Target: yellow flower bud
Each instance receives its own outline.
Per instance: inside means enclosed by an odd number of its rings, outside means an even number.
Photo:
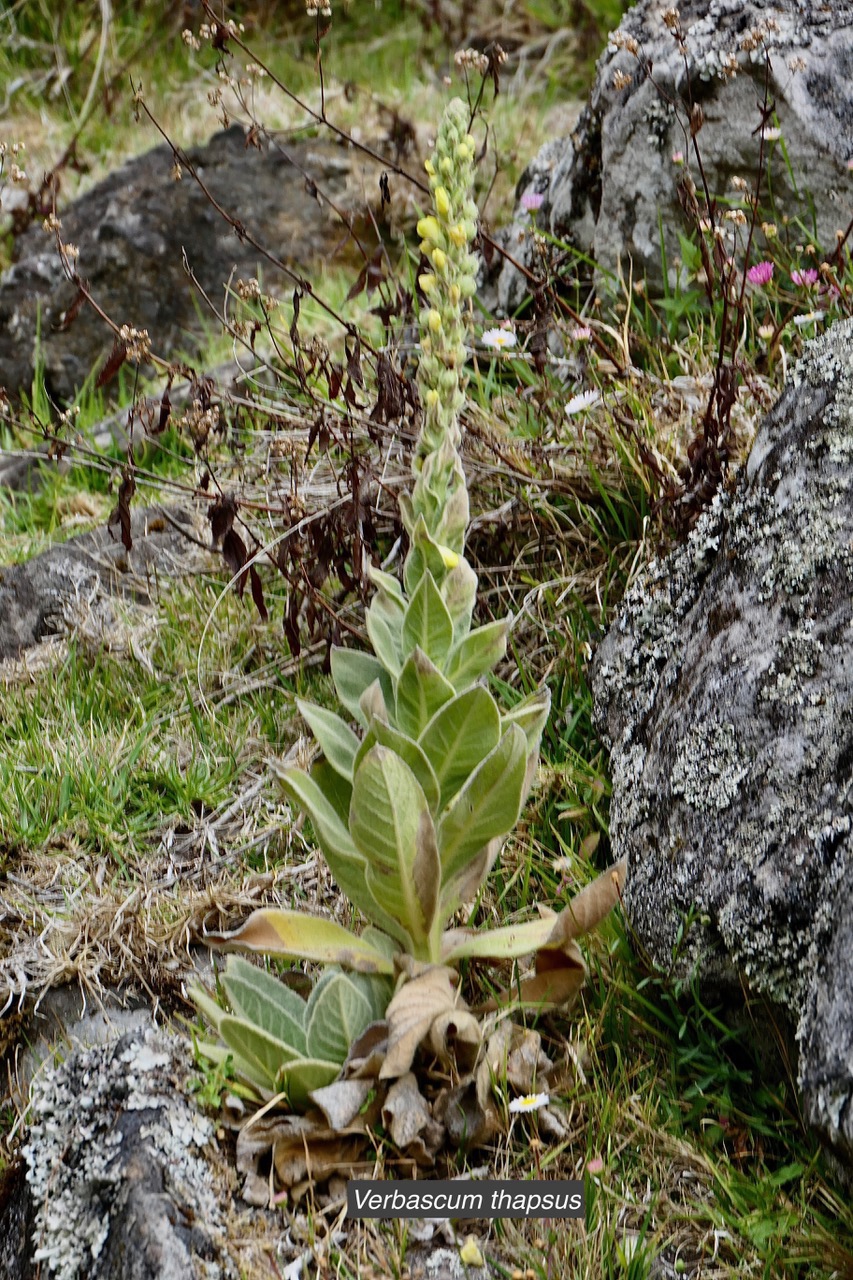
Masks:
[[[464,224],[456,224],[448,229],[448,235],[455,246],[462,247],[465,245],[467,239]]]
[[[473,152],[467,147],[465,143],[459,143],[456,148],[456,156],[463,163],[473,159]]]
[[[455,283],[450,286],[449,293],[450,301],[454,306],[458,304],[461,298],[461,291],[458,284]]]
[[[436,288],[437,282],[435,275],[431,273],[424,273],[418,276],[418,280],[421,290],[427,295]]]
[[[436,334],[441,330],[442,322],[440,313],[436,309],[431,309],[428,318],[428,326],[431,331]]]
[[[424,240],[431,241],[435,243],[439,242],[441,238],[441,229],[437,219],[434,216],[430,215],[420,219],[417,225],[417,232]]]
[[[447,262],[446,254],[441,249],[436,247],[432,252],[432,262],[435,268],[440,271],[443,270]]]
[[[436,544],[440,553],[443,562],[446,568],[453,569],[459,564],[460,556],[449,548],[442,544]]]
[[[431,159],[427,159],[424,164],[424,168],[428,175],[433,176],[435,173],[435,168],[433,164]]]
[[[453,171],[453,162],[450,157],[443,157],[440,163],[440,170],[446,175],[450,175]]]
[[[437,406],[440,399],[438,391],[433,388],[427,391],[426,396],[426,404],[428,408],[433,408]]]
[[[444,187],[439,186],[434,193],[434,203],[440,217],[447,217],[450,211],[450,201],[448,193]]]
[[[468,132],[464,140],[467,145],[471,150],[473,155],[476,145],[475,138]]]

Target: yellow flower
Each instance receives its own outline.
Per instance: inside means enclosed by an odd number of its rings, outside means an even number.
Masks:
[[[448,193],[444,187],[439,186],[434,193],[434,202],[439,216],[445,217],[449,214],[451,205]]]
[[[462,247],[465,245],[467,238],[463,224],[458,223],[448,229],[448,235],[455,246]]]
[[[428,326],[431,331],[436,334],[441,330],[442,322],[440,313],[436,309],[431,309],[429,313],[428,322]]]
[[[422,239],[436,243],[440,241],[442,234],[440,226],[437,219],[433,215],[429,215],[419,220],[417,227],[418,234]]]
[[[440,248],[436,247],[432,253],[432,262],[435,268],[440,271],[446,266],[447,260],[445,253]]]

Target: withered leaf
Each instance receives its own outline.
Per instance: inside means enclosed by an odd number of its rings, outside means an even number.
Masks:
[[[330,1128],[337,1132],[347,1129],[359,1114],[375,1085],[375,1081],[368,1079],[350,1079],[337,1081],[332,1084],[313,1091],[309,1096],[311,1100],[322,1112]]]
[[[239,534],[232,527],[225,535],[222,546],[223,557],[233,577],[240,574],[235,585],[238,595],[242,597],[246,580],[246,573],[244,567],[248,558],[248,553],[245,545]]]
[[[101,388],[111,381],[127,358],[128,349],[125,343],[117,339],[114,344],[113,348],[104,365],[97,376],[95,384],[96,388]]]
[[[252,597],[260,617],[264,621],[268,621],[268,611],[266,607],[261,579],[254,564],[250,566],[250,580]]]
[[[112,537],[116,537],[113,530],[118,525],[122,543],[127,551],[132,550],[133,542],[131,528],[130,502],[135,492],[135,481],[132,468],[128,463],[123,471],[118,493],[118,500],[108,519],[108,529]]]
[[[459,977],[451,968],[432,964],[414,976],[400,988],[388,1007],[386,1017],[389,1027],[388,1052],[379,1074],[380,1079],[394,1079],[410,1070],[417,1048],[430,1035],[432,1051],[444,1058],[449,1057],[449,1044],[455,1039],[468,1045],[479,1039],[480,1032],[478,1020],[470,1013],[455,984]],[[430,1034],[437,1023],[435,1039]]]
[[[403,1151],[420,1136],[422,1132],[431,1122],[432,1118],[428,1104],[421,1093],[415,1075],[411,1072],[407,1072],[390,1087],[382,1108],[382,1120],[396,1146]]]
[[[57,327],[57,331],[62,332],[66,331],[71,325],[77,317],[87,296],[86,292],[87,286],[81,286],[75,296],[68,308],[65,310]]]
[[[208,512],[208,519],[211,525],[212,535],[214,543],[218,543],[232,527],[237,510],[236,500],[231,495],[224,495],[213,503]]]
[[[170,389],[167,384],[162,397],[157,425],[153,430],[152,434],[157,435],[161,434],[165,429],[168,423],[171,412],[171,406]]]

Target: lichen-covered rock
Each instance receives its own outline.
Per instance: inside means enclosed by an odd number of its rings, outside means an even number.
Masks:
[[[169,359],[197,349],[204,336],[203,304],[184,267],[182,253],[205,294],[221,309],[227,280],[262,273],[265,287],[291,289],[293,284],[246,237],[238,236],[187,172],[179,182],[172,179],[174,157],[170,146],[160,146],[123,166],[61,212],[62,240],[79,248],[78,270],[102,308],[118,324],[148,329],[154,350]],[[212,197],[261,244],[301,276],[310,266],[352,244],[333,209],[318,196],[320,191],[344,211],[368,243],[374,234],[364,211],[366,189],[378,191],[379,167],[354,161],[352,152],[323,140],[256,147],[248,145],[244,129],[234,126],[187,153]],[[0,278],[0,383],[12,396],[31,387],[38,336],[47,390],[57,401],[69,401],[110,350],[113,335],[87,305],[66,329],[59,326],[77,291],[65,278],[54,241],[39,225],[28,230],[16,244],[16,261]]]
[[[161,1032],[131,1033],[109,1046],[73,1053],[61,1066],[41,1073],[32,1086],[29,1136],[24,1150],[33,1215],[30,1266],[45,1279],[58,1280],[236,1280],[237,1271],[228,1254],[222,1208],[214,1190],[212,1168],[205,1154],[214,1140],[212,1126],[186,1097],[182,1089],[191,1065],[184,1043]]]
[[[48,637],[73,633],[109,647],[122,631],[114,605],[116,596],[150,604],[149,590],[156,575],[170,576],[187,571],[205,557],[195,544],[209,534],[199,512],[174,507],[131,510],[132,549],[128,552],[118,536],[107,525],[54,546],[25,563],[0,567],[0,661],[17,658],[22,652]]]
[[[830,1139],[853,1157],[853,984],[849,957],[853,952],[853,368],[853,320],[846,320],[809,345],[778,402],[761,427],[744,472],[732,493],[718,495],[687,541],[664,561],[652,563],[627,594],[622,615],[598,649],[592,672],[598,725],[610,752],[613,783],[611,834],[617,856],[628,855],[627,910],[639,940],[658,964],[687,975],[695,967],[706,982],[737,989],[742,980],[787,1010],[798,1027],[801,1079],[808,1114]],[[693,922],[682,940],[683,921]]]
[[[697,138],[711,195],[731,198],[733,176],[753,182],[758,169],[760,105],[765,96],[765,48],[769,56],[768,102],[774,104],[782,140],[765,144],[772,184],[772,203],[765,175],[761,198],[780,222],[785,215],[802,218],[824,249],[834,248],[836,229],[846,227],[850,214],[851,175],[846,165],[853,154],[853,5],[848,0],[822,5],[781,0],[642,0],[623,17],[618,36],[601,56],[588,104],[572,137],[548,142],[520,181],[518,195],[532,189],[545,197],[535,221],[597,262],[603,270],[615,273],[622,257],[626,279],[632,259],[634,280],[644,275],[654,290],[662,283],[661,235],[665,244],[670,283],[675,283],[680,255],[679,234],[692,230],[679,202],[678,183],[688,169],[701,195],[702,181],[685,127],[691,101],[700,105],[706,120]],[[507,261],[487,299],[507,313],[517,307],[529,286],[520,272]],[[503,235],[512,257],[536,268],[529,214],[520,208],[515,222]],[[688,51],[685,59],[662,17],[670,7],[678,9]],[[672,161],[677,152],[683,153],[684,164]]]

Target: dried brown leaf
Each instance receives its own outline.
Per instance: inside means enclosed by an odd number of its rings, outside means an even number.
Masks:
[[[444,966],[432,965],[418,973],[402,986],[389,1005],[386,1016],[389,1026],[388,1052],[379,1074],[381,1079],[397,1078],[409,1071],[419,1046],[430,1034],[435,1023],[439,1023],[436,1040],[431,1042],[433,1051],[444,1057],[449,1055],[449,1046],[455,1037],[469,1044],[475,1028],[479,1039],[479,1027],[455,985],[459,978],[455,971]]]

